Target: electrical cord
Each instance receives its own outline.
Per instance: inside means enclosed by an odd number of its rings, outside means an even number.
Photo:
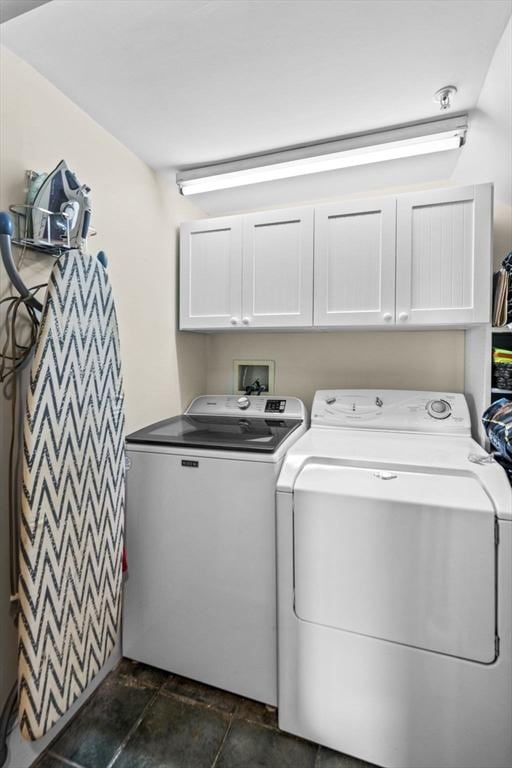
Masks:
[[[6,339],[0,354],[0,383],[4,385],[4,394],[9,397],[8,387],[11,385],[10,397],[11,401],[11,435],[9,451],[8,490],[9,512],[10,568],[10,597],[11,603],[17,603],[19,554],[18,550],[19,524],[17,505],[18,499],[18,486],[17,457],[18,453],[17,428],[18,387],[17,375],[28,361],[37,338],[39,323],[37,312],[26,302],[47,284],[41,284],[30,289],[28,297],[10,296],[0,300],[0,304],[8,303],[5,321],[6,325]],[[18,329],[19,313],[21,309],[25,309],[29,322],[29,337],[26,345],[18,342]]]
[[[0,382],[3,386],[5,395],[11,399],[11,433],[9,451],[8,484],[10,575],[10,598],[15,625],[18,619],[19,534],[18,493],[18,445],[17,434],[18,374],[30,359],[31,353],[36,341],[40,323],[37,311],[27,303],[38,291],[48,284],[44,283],[30,288],[28,296],[8,296],[0,301],[0,305],[8,304],[5,320],[6,332],[6,339],[0,351]],[[3,766],[7,758],[7,739],[15,724],[15,712],[17,700],[17,682],[10,691],[0,716],[0,766]],[[28,320],[28,337],[25,343],[20,343],[18,336],[19,328],[19,312],[24,309]]]
[[[3,709],[0,715],[0,766],[3,766],[7,759],[8,750],[7,747],[7,739],[14,726],[15,714],[15,710],[17,699],[17,683],[14,684],[9,693]]]

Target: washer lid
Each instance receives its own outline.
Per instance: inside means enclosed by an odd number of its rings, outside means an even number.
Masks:
[[[295,613],[305,621],[483,663],[491,663],[495,658],[496,592],[495,509],[475,478],[440,474],[310,464],[299,474],[294,491],[294,559]]]
[[[266,453],[273,453],[289,435],[302,424],[302,420],[273,418],[248,418],[243,416],[191,415],[183,415],[161,421],[142,429],[127,436],[127,442],[165,446],[180,446],[190,448],[199,448]]]

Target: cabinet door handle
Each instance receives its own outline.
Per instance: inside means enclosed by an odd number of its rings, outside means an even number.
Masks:
[[[409,316],[407,312],[401,312],[399,315],[399,320],[404,322],[407,321]]]
[[[236,317],[232,317],[230,320],[230,324],[233,325],[237,325],[239,323],[239,319]]]
[[[383,319],[386,321],[388,321],[392,320],[392,314],[390,313],[386,313],[383,315]]]
[[[249,317],[245,317],[242,319],[242,323],[245,325],[249,325],[250,321],[250,319]]]

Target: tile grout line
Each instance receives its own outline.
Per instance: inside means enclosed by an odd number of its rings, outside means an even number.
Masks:
[[[147,711],[157,698],[165,682],[164,680],[158,688],[154,689],[153,695],[149,700],[141,712],[141,713],[125,737],[109,762],[106,768],[112,768],[122,752],[126,745],[140,725]]]
[[[234,712],[230,716],[229,722],[224,735],[220,744],[218,750],[212,763],[211,768],[215,768],[218,762],[221,753],[226,741],[231,729],[233,723],[234,717]]]
[[[181,703],[194,706],[198,706],[226,717],[230,718],[236,714],[238,710],[238,703],[232,711],[219,707],[200,699],[171,690],[162,689],[161,692],[162,697],[173,699]]]
[[[182,703],[198,706],[211,710],[224,715],[229,715],[233,714],[235,710],[231,713],[229,710],[223,709],[207,702],[172,690],[161,690],[161,694],[166,698],[174,699]]]
[[[157,698],[164,683],[162,683],[159,687],[155,689],[153,694],[142,710],[139,716],[126,735],[110,760],[106,767],[107,768],[112,768],[117,760],[130,739],[133,735],[140,725],[147,711]]]
[[[61,762],[65,765],[69,766],[72,768],[83,768],[83,766],[69,759],[62,756],[50,749],[48,749],[42,754],[47,754]]]
[[[222,715],[258,726],[278,733],[282,733],[281,729],[276,725],[266,723],[256,717],[252,718],[248,716],[244,716],[239,710],[239,704],[237,704],[234,710],[230,712],[200,699],[185,695],[172,690],[166,690],[164,689],[159,692],[166,698],[174,699],[182,703],[194,706],[199,706]]]

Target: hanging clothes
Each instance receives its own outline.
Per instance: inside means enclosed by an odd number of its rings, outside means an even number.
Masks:
[[[19,623],[19,719],[22,736],[32,740],[43,736],[73,704],[109,657],[115,645],[120,625],[125,472],[123,395],[118,330],[112,292],[105,269],[96,258],[72,250],[57,260],[50,277],[31,373],[24,427],[23,479],[20,534]]]

